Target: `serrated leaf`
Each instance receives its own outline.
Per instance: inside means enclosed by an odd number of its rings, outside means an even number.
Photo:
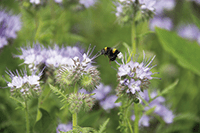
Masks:
[[[98,133],[104,133],[104,132],[106,129],[106,127],[110,119],[109,117],[100,127]]]
[[[200,47],[196,42],[192,42],[188,41],[187,40],[180,37],[174,32],[173,32],[158,28],[156,28],[156,33],[164,49],[171,54],[177,59],[179,64],[183,67],[189,69],[195,73],[199,75],[200,75]]]
[[[179,79],[176,79],[176,81],[168,86],[162,91],[160,95],[162,95],[166,94],[172,90],[172,88],[173,90],[178,83],[179,81]]]

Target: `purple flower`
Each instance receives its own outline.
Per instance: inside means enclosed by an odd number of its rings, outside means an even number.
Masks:
[[[115,108],[113,107],[117,107],[121,106],[121,103],[115,103],[115,101],[116,101],[118,97],[116,95],[113,95],[109,96],[104,100],[100,102],[100,104],[103,108],[105,110],[109,110]]]
[[[154,31],[155,27],[164,28],[162,29],[171,30],[173,27],[173,23],[171,19],[167,17],[162,18],[164,17],[157,17],[159,16],[155,17],[154,18],[150,20],[150,25],[149,26],[152,31]]]
[[[111,87],[109,86],[104,86],[101,82],[100,85],[97,86],[97,90],[96,88],[92,93],[95,93],[95,95],[93,95],[93,99],[94,97],[95,99],[100,101],[104,99],[106,96],[107,95],[110,93],[111,89]]]
[[[152,11],[153,12],[155,10],[154,5],[156,4],[156,0],[139,0],[139,3],[142,4],[141,9],[146,10],[146,9]]]
[[[43,73],[41,72],[37,75],[34,73],[31,74],[33,75],[27,75],[27,73],[24,69],[23,73],[21,70],[21,75],[16,69],[16,72],[14,72],[8,71],[7,73],[10,77],[11,78],[11,82],[8,82],[7,80],[7,86],[11,88],[11,91],[13,95],[20,96],[19,93],[20,91],[21,93],[21,95],[29,95],[33,92],[30,90],[34,90],[36,93],[40,91],[40,82],[39,82],[41,74]]]
[[[95,4],[97,0],[79,0],[79,3],[83,5],[87,8],[89,8],[89,7],[94,5]]]
[[[16,32],[20,30],[21,28],[21,26],[20,15],[11,15],[7,13],[4,11],[0,11],[0,48],[1,48],[9,43],[8,42],[7,40],[11,38],[13,38],[13,39],[17,37],[17,36]]]
[[[57,3],[62,3],[62,0],[53,0]]]
[[[46,48],[42,45],[38,43],[34,44],[33,43],[33,47],[28,46],[26,47],[22,47],[21,50],[22,54],[21,55],[17,55],[14,57],[20,57],[18,58],[23,59],[25,64],[29,65],[29,68],[32,68],[34,71],[39,65],[44,64],[47,66],[50,66],[57,67],[61,65],[73,65],[74,63],[75,62],[71,59],[78,56],[82,61],[84,57],[87,58],[84,56],[83,58],[82,50],[76,46],[72,47],[69,46],[65,48],[64,47],[60,48],[59,47],[58,45],[55,45],[54,48],[49,47],[47,48]]]
[[[121,85],[126,86],[129,88],[125,91],[128,93],[129,93],[135,94],[136,90],[138,93],[144,87],[148,87],[149,81],[149,80],[153,79],[152,75],[154,74],[150,71],[154,66],[153,67],[149,67],[154,59],[155,57],[155,56],[150,60],[152,61],[146,62],[144,61],[145,57],[145,54],[143,53],[144,55],[143,59],[144,58],[142,63],[134,62],[132,60],[129,62],[125,64],[124,63],[119,66],[118,70],[118,74],[120,82]]]
[[[40,4],[40,0],[30,0],[30,3],[36,4]]]
[[[160,14],[158,15],[162,14],[164,10],[171,11],[169,10],[173,10],[176,4],[176,1],[174,0],[158,0],[160,1],[156,2],[155,7],[154,5],[156,12],[157,15]]]
[[[56,129],[57,133],[60,133],[60,131],[65,132],[72,130],[72,123],[68,123],[70,124],[59,124],[57,128]]]
[[[161,117],[162,117],[163,120],[168,124],[172,123],[173,121],[174,116],[173,112],[168,109],[163,105],[161,104],[165,102],[165,101],[164,97],[160,96],[156,98],[157,94],[156,92],[152,92],[151,95],[150,93],[151,99],[155,98],[154,100],[150,101],[149,101],[150,99],[148,93],[147,89],[146,91],[145,89],[144,92],[141,92],[139,93],[142,98],[147,102],[151,102],[147,105],[145,105],[144,110],[145,112],[151,109],[151,108],[155,108],[153,112],[155,114]],[[144,116],[143,114],[139,121],[139,126],[149,126],[149,122],[151,118],[151,116],[144,113]],[[135,116],[134,115],[130,118],[134,121],[135,120]],[[143,104],[142,100],[139,101]]]
[[[178,27],[177,31],[179,36],[180,36],[184,38],[194,41],[194,40],[198,40],[198,38],[200,35],[200,31],[196,25],[192,24],[187,24],[189,25],[182,25]]]

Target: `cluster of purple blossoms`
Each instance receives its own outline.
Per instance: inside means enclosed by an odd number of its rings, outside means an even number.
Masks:
[[[40,72],[37,76],[35,73],[32,73],[32,75],[27,75],[27,72],[24,70],[25,71],[21,72],[21,76],[17,70],[15,71],[17,72],[13,72],[9,71],[7,73],[10,77],[11,78],[11,82],[8,82],[7,80],[7,86],[11,88],[11,90],[10,90],[13,96],[17,97],[19,96],[23,96],[28,97],[32,95],[37,94],[40,92],[40,84],[39,80],[40,80],[41,73]]]
[[[141,63],[131,61],[127,63],[119,64],[120,65],[118,69],[118,79],[120,83],[117,88],[118,95],[120,92],[124,92],[130,94],[136,94],[136,92],[139,92],[144,90],[144,88],[148,88],[148,86],[150,83],[149,79],[150,80],[153,79],[152,75],[155,74],[150,71],[154,66],[150,67],[149,67],[153,61],[155,57],[155,55],[149,62],[145,62],[145,54],[143,51],[143,62]]]
[[[140,92],[140,96],[147,102],[149,102],[148,105],[146,105],[140,100],[140,102],[144,105],[145,105],[144,110],[144,112],[139,121],[139,126],[143,126],[147,127],[151,124],[149,122],[152,117],[150,115],[152,114],[145,114],[145,112],[153,108],[154,108],[154,111],[152,113],[161,117],[162,117],[163,120],[168,124],[172,123],[174,118],[174,115],[172,111],[167,108],[163,105],[162,105],[165,101],[164,97],[161,96],[157,97],[157,93],[156,92],[152,92],[150,95],[150,99],[149,96],[148,91],[146,90],[143,91],[145,92]],[[134,121],[135,119],[135,115],[132,115],[131,119]]]
[[[8,44],[8,39],[15,39],[17,36],[16,32],[18,32],[21,28],[22,25],[20,19],[20,15],[11,15],[7,13],[3,10],[1,10],[0,13],[0,48],[1,48]]]
[[[110,91],[111,91],[111,87],[109,86],[104,86],[101,82],[100,85],[97,86],[97,89],[94,90],[90,93],[95,95],[91,96],[96,99],[96,100],[100,102],[100,106],[105,110],[109,110],[115,108],[113,107],[117,107],[121,105],[121,103],[115,103],[115,101],[116,101],[118,97],[115,95],[109,95]],[[84,89],[82,89],[78,92],[88,94],[88,92]]]
[[[70,124],[59,124],[56,129],[57,133],[60,133],[60,131],[65,132],[72,130],[72,123],[68,123]]]
[[[20,55],[15,55],[15,57],[19,57],[19,58],[24,60],[24,64],[27,64],[31,69],[36,70],[40,65],[44,64],[48,67],[50,67],[51,66],[56,68],[61,65],[70,64],[68,63],[73,63],[72,58],[76,56],[78,57],[82,57],[82,54],[83,50],[76,46],[72,47],[69,46],[65,48],[63,47],[61,48],[60,49],[58,45],[55,45],[54,48],[49,47],[47,48],[38,43],[34,44],[33,43],[33,47],[28,46],[26,47],[22,47],[21,50],[22,54]]]
[[[119,0],[116,4],[115,2],[116,7],[116,11],[115,15],[120,19],[122,19],[122,21],[129,22],[127,21],[132,20],[132,17],[137,17],[132,15],[137,14],[137,12],[141,12],[142,14],[142,18],[140,19],[150,19],[148,18],[152,16],[153,13],[154,15],[155,10],[154,6],[156,2],[156,0],[138,0],[140,1],[132,0]]]
[[[196,25],[192,24],[188,24],[186,25],[182,25],[178,27],[177,31],[179,36],[183,37],[184,38],[188,39],[192,41],[197,41],[200,45],[200,30]]]
[[[172,30],[173,26],[173,22],[172,22],[171,18],[167,17],[164,15],[164,11],[169,11],[173,10],[176,5],[176,1],[174,0],[160,0],[157,2],[156,3],[154,7],[155,7],[155,14],[154,18],[150,20],[150,24],[149,25],[151,30],[154,31],[154,28],[157,27],[162,28],[168,30]]]

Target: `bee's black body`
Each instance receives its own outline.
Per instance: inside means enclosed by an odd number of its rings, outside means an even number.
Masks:
[[[117,58],[119,53],[122,53],[120,51],[114,48],[108,47],[106,47],[101,50],[101,54],[106,56],[107,55],[109,59],[109,61],[113,61],[117,59],[115,58]]]

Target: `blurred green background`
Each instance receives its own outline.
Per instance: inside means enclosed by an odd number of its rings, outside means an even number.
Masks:
[[[117,48],[123,53],[127,53],[126,48],[122,45],[123,41],[129,45],[131,44],[131,25],[126,25],[122,26],[117,23],[115,13],[115,7],[112,1],[108,0],[98,0],[95,6],[81,11],[75,11],[66,7],[51,1],[46,5],[34,7],[28,1],[4,0],[0,0],[0,6],[7,11],[12,11],[13,14],[21,14],[22,24],[22,28],[18,33],[17,38],[8,45],[0,49],[0,75],[7,75],[5,72],[8,68],[10,70],[23,69],[25,65],[19,65],[24,62],[18,58],[14,58],[13,55],[21,53],[17,50],[22,46],[25,46],[34,42],[38,42],[46,46],[54,46],[54,44],[68,46],[79,45],[87,50],[89,45],[96,46],[93,55],[106,46],[112,47],[119,44]],[[184,53],[177,57],[175,52],[189,45],[182,45],[182,42],[200,47],[196,42],[189,42],[185,39],[181,39],[174,41],[177,37],[172,38],[167,35],[177,35],[174,31],[169,32],[155,30],[158,32],[145,35],[144,37],[139,39],[139,44],[137,52],[139,56],[138,60],[142,59],[142,51],[144,50],[148,58],[156,54],[156,58],[153,63],[158,65],[152,70],[161,73],[154,75],[162,80],[152,79],[150,90],[162,90],[171,84],[177,79],[179,79],[178,85],[165,96],[169,109],[173,110],[176,117],[172,125],[164,125],[154,128],[155,124],[147,128],[141,128],[141,132],[164,132],[181,133],[200,132],[199,125],[200,127],[200,79],[198,74],[188,64],[193,65],[194,61],[185,65],[180,58],[186,56],[195,56]],[[21,133],[25,132],[25,116],[23,110],[16,110],[17,103],[9,98],[10,92],[9,88],[0,88],[0,132],[5,133]],[[117,109],[106,112],[101,109],[91,111],[88,113],[79,113],[79,126],[91,126],[97,129],[107,118],[111,118],[106,131],[109,133],[115,133],[120,131],[116,130],[118,123]],[[176,8],[167,15],[173,19],[174,27],[180,23],[184,22],[188,22],[200,24],[200,6],[194,2],[190,2],[182,0],[177,0]],[[112,62],[110,66],[108,58],[101,56],[95,60],[99,70],[102,81],[105,85],[109,85],[113,87],[113,95],[117,82],[117,71],[111,67],[117,68],[116,63]],[[71,120],[71,114],[66,110],[59,111],[60,106],[59,100],[55,94],[51,94],[47,103],[44,103],[42,108],[48,111],[51,117],[54,126],[60,123],[66,123]],[[30,103],[30,112],[32,115],[30,119],[32,125],[36,117],[37,99],[33,99]],[[144,22],[139,25],[137,30],[139,34],[149,31],[148,22]],[[168,39],[177,44],[174,49],[167,47],[163,44]],[[0,86],[5,87],[6,83],[3,77],[1,76],[0,81]],[[194,55],[199,59],[200,52]],[[196,66],[198,66],[200,61],[196,60]],[[98,104],[94,106],[98,109]]]

